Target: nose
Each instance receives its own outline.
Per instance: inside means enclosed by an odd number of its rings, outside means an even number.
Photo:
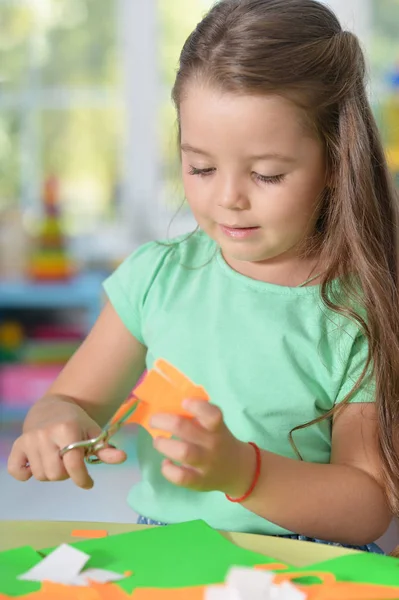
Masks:
[[[249,206],[249,200],[244,187],[237,178],[231,177],[224,177],[220,182],[220,186],[218,192],[218,198],[217,202],[220,207],[232,210],[246,210]]]

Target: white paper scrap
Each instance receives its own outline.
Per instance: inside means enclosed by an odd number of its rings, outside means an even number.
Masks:
[[[66,544],[62,544],[35,566],[23,574],[18,576],[18,579],[37,582],[48,581],[67,585],[77,577],[91,556]]]
[[[273,585],[273,594],[276,594],[271,596],[271,599],[282,600],[306,600],[307,595],[292,584],[286,581],[279,585]]]
[[[101,569],[96,569],[87,569],[82,572],[73,580],[72,585],[78,585],[85,586],[90,584],[90,581],[98,583],[107,583],[124,579],[126,575],[122,575],[118,573]]]
[[[230,570],[226,579],[226,585],[222,586],[210,586],[206,588],[205,595],[205,600],[306,600],[306,595],[290,582],[286,581],[278,585],[273,583],[275,577],[275,573],[240,567],[235,567]]]
[[[242,567],[234,567],[228,573],[226,581],[228,588],[234,589],[238,594],[239,600],[262,600],[270,595],[270,593],[274,577],[274,573]]]
[[[98,583],[106,583],[121,580],[126,576],[114,572],[101,569],[90,568],[85,570],[82,570],[90,558],[89,555],[73,547],[66,544],[60,546],[31,569],[17,578],[23,580],[39,582],[47,581],[59,584],[81,586],[89,586],[91,581]]]
[[[227,586],[210,586],[205,589],[205,593],[204,600],[239,600],[239,596],[236,590],[232,589]]]

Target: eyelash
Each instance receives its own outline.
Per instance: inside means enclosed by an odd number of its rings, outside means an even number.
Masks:
[[[272,184],[276,184],[280,183],[284,180],[285,176],[284,174],[273,176],[265,176],[255,173],[254,174],[256,179],[263,183]],[[189,175],[195,175],[201,177],[206,177],[212,174],[215,170],[214,168],[200,169],[190,166]]]

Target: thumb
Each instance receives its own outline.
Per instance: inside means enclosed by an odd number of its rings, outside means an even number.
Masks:
[[[126,461],[128,455],[123,451],[118,449],[112,444],[108,443],[106,447],[100,450],[96,453],[99,459],[103,462],[107,464],[120,464]],[[92,439],[98,436],[102,431],[101,427],[96,424],[96,426],[89,429],[88,433],[90,438]]]
[[[114,446],[110,444],[105,448],[98,451],[97,454],[100,460],[105,463],[110,464],[120,464],[126,461],[128,455],[122,450],[118,449]]]

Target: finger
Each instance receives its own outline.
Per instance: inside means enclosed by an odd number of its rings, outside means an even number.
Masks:
[[[183,402],[183,406],[189,413],[193,415],[202,427],[209,432],[216,433],[224,426],[223,415],[221,410],[216,406],[205,401],[189,399],[185,399]]]
[[[166,479],[175,485],[192,489],[200,489],[200,481],[201,481],[199,473],[194,470],[189,468],[176,465],[172,462],[170,460],[166,459],[162,464],[161,472]]]
[[[194,443],[200,446],[206,446],[208,441],[209,434],[201,426],[195,419],[174,414],[167,413],[163,414],[158,414],[153,416],[150,422],[151,426],[162,431],[170,433],[180,439]]]
[[[110,445],[96,453],[99,459],[103,462],[107,464],[120,464],[126,461],[127,455],[125,452]]]
[[[29,467],[32,473],[33,478],[39,481],[43,482],[48,481],[46,476],[39,449],[37,446],[27,447],[27,455],[28,459]]]
[[[90,489],[93,487],[94,483],[88,472],[84,459],[85,455],[83,449],[75,449],[66,453],[62,458],[66,471],[75,484],[79,487],[85,489]]]
[[[47,481],[63,481],[69,477],[67,470],[65,468],[64,463],[60,455],[59,448],[55,443],[48,439],[44,438],[40,442],[39,451],[44,472]]]
[[[204,455],[204,449],[194,444],[183,441],[159,437],[155,439],[153,444],[156,450],[171,460],[176,461],[182,464],[197,467],[204,463],[205,456]]]
[[[108,443],[105,448],[100,450],[95,453],[101,461],[107,464],[120,464],[126,461],[127,457],[126,453],[122,450],[118,449],[110,443]],[[101,432],[101,428],[98,426],[88,429],[88,435],[89,439],[94,439],[98,437]]]
[[[8,459],[7,468],[9,474],[13,477],[19,481],[25,481],[29,480],[32,476],[32,472],[29,464],[27,456],[25,452],[20,446],[17,442],[13,446],[10,454]]]

